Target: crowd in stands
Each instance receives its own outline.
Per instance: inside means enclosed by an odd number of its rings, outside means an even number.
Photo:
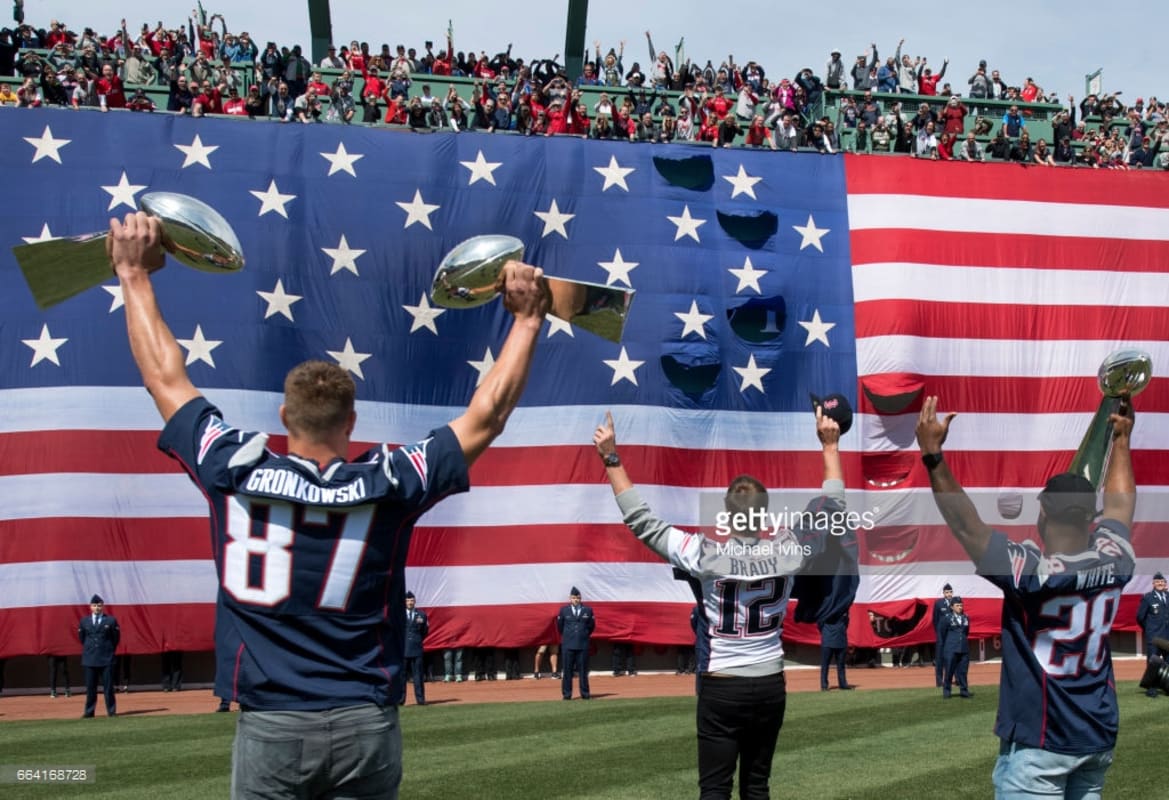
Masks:
[[[1013,86],[983,60],[958,90],[946,81],[948,61],[935,73],[925,57],[903,54],[904,40],[882,61],[875,43],[850,66],[834,48],[820,77],[809,67],[775,81],[754,59],[740,65],[731,54],[716,67],[657,49],[646,30],[647,66],[627,58],[624,42],[606,51],[596,41],[575,81],[556,60],[513,58],[511,46],[493,56],[455,51],[450,29],[443,49],[428,40],[421,49],[384,45],[375,53],[365,41],[334,48],[313,65],[298,46],[282,47],[270,41],[261,48],[247,32],[231,33],[223,16],[198,11],[182,25],[170,29],[160,21],[131,32],[124,19],[112,36],[86,28],[78,35],[56,20],[45,30],[25,24],[0,31],[0,73],[23,79],[17,89],[0,82],[0,105],[156,110],[147,88],[166,89],[166,111],[194,116],[227,115],[278,120],[283,123],[356,122],[421,130],[509,132],[525,135],[566,135],[637,142],[687,142],[823,152],[899,153],[936,160],[1003,160],[1050,166],[1065,164],[1115,168],[1169,167],[1169,113],[1156,97],[1125,107],[1117,93],[1074,100],[1047,121],[1046,113],[1063,103],[1029,77]],[[1052,138],[1034,138],[1027,125],[1041,107]],[[471,78],[474,88],[469,99],[440,82],[449,77]]]

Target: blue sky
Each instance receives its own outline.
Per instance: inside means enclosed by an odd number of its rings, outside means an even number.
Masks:
[[[1011,84],[1020,85],[1030,75],[1046,90],[1083,97],[1085,74],[1102,67],[1105,91],[1123,90],[1126,103],[1154,94],[1169,95],[1169,78],[1160,78],[1157,37],[1144,34],[1135,16],[1115,19],[1096,2],[1028,3],[1003,0],[905,6],[900,12],[877,10],[872,2],[785,3],[782,12],[763,2],[722,6],[679,0],[592,0],[589,4],[587,44],[599,39],[604,50],[626,40],[625,68],[648,59],[645,31],[651,29],[656,47],[670,51],[684,37],[686,54],[696,61],[718,63],[732,53],[740,64],[752,58],[767,68],[768,76],[792,76],[805,65],[821,74],[830,49],[838,46],[849,64],[875,41],[883,58],[893,53],[900,38],[906,38],[904,53],[926,56],[936,70],[947,57],[951,63],[946,78],[963,94],[969,77],[983,57]],[[382,43],[421,47],[424,41],[444,38],[448,19],[453,21],[456,50],[486,50],[490,55],[514,43],[513,55],[528,58],[564,54],[566,2],[508,4],[466,0],[389,4],[372,0],[333,0],[331,11],[335,43],[366,40],[376,52]],[[122,0],[116,4],[91,4],[68,0],[26,0],[27,21],[45,25],[53,18],[63,19],[76,31],[88,25],[104,33],[115,30],[123,13],[132,26],[161,19],[170,27],[186,19],[193,4],[176,0]],[[271,38],[282,45],[309,44],[308,2],[258,2],[206,8],[224,13],[231,31],[248,30],[261,44]],[[968,18],[975,22],[960,28],[959,21]]]

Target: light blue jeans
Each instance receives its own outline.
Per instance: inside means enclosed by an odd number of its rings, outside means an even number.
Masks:
[[[397,800],[402,771],[402,744],[397,707],[368,704],[314,712],[280,711],[244,711],[240,713],[233,747],[231,800],[309,800],[313,798],[347,798],[351,800]]]
[[[1002,740],[993,775],[996,800],[1032,800],[1036,798],[1063,798],[1067,800],[1100,800],[1107,771],[1113,762],[1113,751],[1081,755],[1070,755],[1057,753]]]

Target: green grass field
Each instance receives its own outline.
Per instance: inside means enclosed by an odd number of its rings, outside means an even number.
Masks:
[[[403,800],[522,800],[562,796],[593,800],[674,800],[697,795],[693,698],[406,707],[402,715],[406,746]],[[981,687],[973,700],[941,700],[934,689],[791,695],[773,771],[773,796],[784,798],[901,800],[984,798],[991,796],[990,771],[998,746],[992,732],[996,700],[994,688]],[[112,719],[0,723],[0,764],[96,764],[97,782],[86,786],[0,787],[3,799],[69,797],[170,800],[228,797],[229,753],[236,715],[212,714],[187,716],[124,716]],[[1169,739],[1169,699],[1147,700],[1131,682],[1120,685],[1122,721],[1120,740],[1106,790],[1107,798],[1153,798],[1169,796],[1166,743]]]

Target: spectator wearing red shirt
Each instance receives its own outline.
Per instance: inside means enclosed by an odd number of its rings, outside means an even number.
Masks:
[[[770,131],[765,125],[762,115],[756,114],[746,132],[745,139],[745,144],[754,147],[762,147],[765,145],[775,151],[776,146]]]
[[[347,58],[348,68],[355,73],[359,73],[365,76],[367,71],[368,66],[366,56],[361,50],[358,42],[355,40],[351,42]]]
[[[102,111],[106,111],[111,108],[122,109],[126,108],[126,99],[121,78],[115,74],[112,65],[106,63],[102,68],[102,75],[97,81],[96,89]]]
[[[228,91],[228,99],[223,102],[222,113],[235,116],[247,116],[248,112],[245,101],[239,94],[237,87],[231,87]]]
[[[210,81],[203,81],[192,103],[192,117],[199,117],[208,114],[223,114],[223,105],[221,92],[218,88],[212,87]]]
[[[52,20],[50,30],[46,35],[44,41],[44,48],[52,50],[57,44],[66,43],[70,43],[70,36],[64,27],[56,20]]]
[[[1036,84],[1030,76],[1025,79],[1025,84],[1021,91],[1020,96],[1022,101],[1029,103],[1037,102],[1042,93],[1042,89]]]
[[[937,75],[933,75],[931,69],[923,65],[922,69],[918,79],[918,93],[922,95],[931,96],[937,96],[937,85],[944,75],[948,64],[948,60],[944,60],[942,68]]]
[[[386,91],[386,87],[379,77],[377,69],[373,67],[365,77],[364,85],[362,91],[363,123],[377,123],[379,114],[379,104]]]
[[[957,132],[945,131],[938,140],[937,153],[938,159],[948,161],[955,159],[954,148],[957,142]]]
[[[314,71],[307,86],[315,89],[318,96],[325,97],[329,96],[330,92],[330,88],[328,84],[324,83],[320,72]]]
[[[473,77],[493,80],[497,73],[490,67],[488,58],[485,53],[482,53],[479,59],[473,68],[472,73]]]
[[[952,96],[947,104],[939,114],[944,133],[962,134],[965,128],[964,121],[969,109],[956,96]]]
[[[712,114],[720,121],[726,117],[732,105],[725,96],[723,85],[716,85],[714,96],[705,101],[704,106],[708,112],[708,116]]]

